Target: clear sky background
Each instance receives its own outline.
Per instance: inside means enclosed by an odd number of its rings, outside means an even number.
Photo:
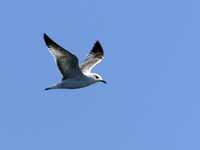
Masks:
[[[156,0],[126,0],[120,1],[110,0],[42,0],[29,1],[25,0],[12,1],[8,0],[1,0],[0,5],[0,35],[1,45],[0,66],[1,70],[0,87],[0,150],[7,150],[190,150],[200,150],[200,144],[200,66],[200,0],[168,0],[164,1]],[[73,90],[58,90],[44,91],[44,89],[60,80],[60,75],[53,60],[46,47],[42,38],[44,31],[58,43],[78,56],[81,62],[88,53],[95,41],[100,40],[105,51],[105,60],[93,70],[103,76],[109,85],[99,83],[83,89]]]

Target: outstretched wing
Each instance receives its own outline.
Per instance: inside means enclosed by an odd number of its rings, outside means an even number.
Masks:
[[[85,60],[80,66],[82,72],[86,74],[90,73],[93,68],[99,63],[101,62],[104,57],[104,54],[103,49],[99,41],[96,41],[96,42],[93,47],[89,54]]]
[[[60,46],[49,37],[48,38],[47,34],[44,34],[44,40],[48,48],[50,53],[52,54],[55,59],[57,65],[63,77],[62,80],[64,80],[68,78],[73,78],[82,75],[82,73],[80,69],[78,64],[78,60],[76,56],[71,53]]]

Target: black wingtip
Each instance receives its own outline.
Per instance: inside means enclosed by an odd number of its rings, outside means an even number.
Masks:
[[[44,39],[49,38],[47,34],[45,33],[44,32],[43,37]]]
[[[45,33],[43,33],[43,36],[47,36],[47,34]]]
[[[98,40],[94,43],[96,44],[100,44],[100,41]]]
[[[99,47],[101,47],[102,49],[102,47],[99,40],[97,40],[94,45],[94,46]]]
[[[92,49],[92,52],[95,53],[101,53],[103,56],[104,52],[103,49],[99,41],[97,40],[94,45]]]
[[[61,47],[56,43],[45,33],[44,32],[43,36],[45,43],[47,46],[48,47],[52,46]]]
[[[48,44],[52,41],[46,33],[44,33],[43,36],[44,40],[46,44],[46,45],[50,45]]]

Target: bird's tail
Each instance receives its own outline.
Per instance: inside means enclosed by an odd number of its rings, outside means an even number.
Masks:
[[[51,90],[53,88],[49,87],[47,88],[43,89],[45,90]]]
[[[57,89],[59,87],[55,86],[50,86],[52,87],[48,87],[43,90],[48,90]]]

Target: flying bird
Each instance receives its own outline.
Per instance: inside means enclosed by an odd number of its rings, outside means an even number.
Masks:
[[[92,48],[90,52],[82,64],[79,65],[79,61],[77,57],[73,54],[59,45],[54,41],[46,34],[44,32],[44,39],[45,43],[48,48],[49,52],[51,53],[54,58],[58,68],[62,76],[62,80],[58,83],[50,87],[46,88],[45,89],[45,90],[56,89],[76,89],[85,87],[93,84],[98,82],[102,82],[106,84],[106,82],[101,76],[96,73],[92,73],[91,71],[97,64],[101,62],[104,57],[104,52],[102,47],[99,41],[96,41]]]

